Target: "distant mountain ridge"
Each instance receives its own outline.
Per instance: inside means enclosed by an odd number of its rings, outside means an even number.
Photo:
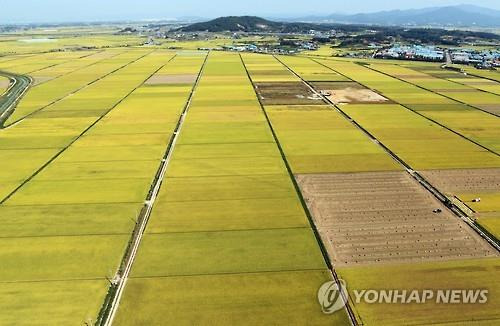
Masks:
[[[500,27],[500,11],[472,5],[459,5],[457,6],[435,7],[420,9],[383,11],[372,13],[356,14],[352,15],[334,14],[322,17],[318,16],[301,17],[293,20],[294,21],[341,23],[368,24],[404,26],[429,26],[476,27]]]

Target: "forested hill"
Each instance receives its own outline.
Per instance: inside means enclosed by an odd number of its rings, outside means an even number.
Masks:
[[[330,30],[332,26],[318,24],[302,23],[290,23],[276,22],[253,16],[229,16],[227,17],[222,17],[209,21],[200,23],[196,23],[179,29],[179,31],[188,32],[199,32],[203,31],[214,32],[222,32],[226,31],[237,32],[262,32],[283,33],[306,32],[310,30],[316,30],[323,31]]]

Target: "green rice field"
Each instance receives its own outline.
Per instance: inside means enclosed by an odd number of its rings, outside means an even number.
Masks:
[[[496,171],[500,171],[500,83],[486,72],[465,74],[441,69],[438,64],[330,58],[331,48],[320,49],[326,55],[294,56],[195,50],[203,45],[226,45],[228,39],[176,44],[168,40],[157,46],[140,46],[145,38],[121,35],[74,38],[64,33],[46,39],[35,36],[14,36],[0,43],[0,70],[32,77],[33,83],[8,116],[0,133],[0,325],[103,325],[106,318],[115,325],[467,325],[496,325],[500,320],[499,253],[417,181],[419,193],[384,209],[407,215],[404,223],[397,219],[386,221],[379,211],[382,202],[368,203],[356,192],[363,187],[353,183],[351,192],[342,192],[327,182],[328,178],[358,178],[369,173],[409,175],[457,173],[456,179],[426,179],[436,190],[468,207],[463,218],[485,231],[493,242],[500,238],[500,193]],[[415,235],[401,231],[413,219],[437,217],[428,227],[447,231],[449,226],[436,209],[441,206],[459,228],[465,228],[494,253],[486,256],[452,258],[440,256],[433,260],[336,265],[337,248],[347,248],[375,224],[403,238],[403,245],[411,244]],[[489,293],[487,304],[373,304],[355,301],[354,289],[458,289],[487,288]],[[337,275],[348,283],[349,305],[332,314],[324,314],[318,300],[318,289]],[[343,198],[344,202],[314,202],[306,196],[310,189]],[[383,194],[372,191],[380,198],[407,191],[413,183],[390,184]],[[323,181],[304,189],[301,178],[323,176]],[[328,244],[324,236],[333,231],[347,235]],[[413,203],[424,197],[434,204],[413,208]],[[0,96],[8,88],[8,79],[0,76]],[[329,209],[324,221],[316,216],[321,209]],[[339,222],[343,219],[354,223],[348,230]],[[391,245],[392,238],[382,233],[378,236]],[[93,48],[75,49],[91,43]],[[426,245],[424,238],[415,246]]]

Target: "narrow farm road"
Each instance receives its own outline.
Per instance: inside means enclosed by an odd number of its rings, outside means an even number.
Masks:
[[[33,81],[31,77],[9,73],[4,71],[0,71],[0,75],[8,78],[12,81],[10,86],[6,92],[0,97],[0,128],[3,128],[3,124],[7,119],[9,115],[13,110],[18,101],[25,93],[31,85]]]

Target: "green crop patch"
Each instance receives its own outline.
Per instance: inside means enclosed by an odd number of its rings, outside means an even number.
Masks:
[[[449,112],[454,114],[456,113],[473,112],[474,110],[473,108],[464,104],[457,103],[455,104],[438,104],[440,105],[432,104],[418,104],[406,105],[411,109],[418,112],[427,114],[436,111],[445,112]]]
[[[57,161],[50,164],[37,178],[37,180],[44,181],[69,180],[81,180],[104,179],[143,179],[152,178],[156,171],[159,165],[158,161],[150,160],[152,161],[116,161],[94,162],[65,162],[61,163]]]
[[[1,181],[0,188],[0,198],[3,200],[19,187],[25,180],[21,179],[17,180],[9,181]]]
[[[105,121],[104,123],[99,123],[96,127],[92,128],[88,135],[109,135],[132,134],[151,134],[172,133],[176,126],[176,121],[160,121],[155,123],[147,122],[142,123],[140,122],[133,123],[135,122],[119,121],[114,120],[111,122]]]
[[[275,199],[254,199],[195,201],[177,202],[159,201],[155,207],[147,232],[152,233],[184,232],[262,229],[308,227],[308,222],[303,209],[296,197],[286,197]]]
[[[470,142],[464,142],[454,141],[455,139],[445,139],[428,139],[426,143],[422,143],[420,140],[416,139],[394,140],[387,140],[386,144],[394,151],[400,153],[398,152],[412,153],[416,152],[441,153],[449,150],[450,143],[453,142],[454,144],[454,150],[462,153],[466,152],[470,153],[476,151],[483,151],[478,146]]]
[[[228,143],[246,143],[269,142],[273,142],[272,134],[266,122],[229,122],[225,123],[190,123],[185,126],[179,139],[179,144],[197,144]]]
[[[347,282],[349,291],[359,290],[368,289],[397,289],[410,291],[415,290],[421,291],[425,289],[435,290],[442,289],[484,289],[488,290],[488,302],[483,304],[470,304],[463,303],[449,304],[437,303],[435,298],[422,304],[411,304],[365,303],[355,304],[355,308],[364,323],[371,325],[388,325],[445,323],[470,324],[476,321],[492,325],[497,323],[500,318],[500,288],[497,278],[497,273],[500,266],[500,259],[483,259],[481,260],[464,260],[444,262],[347,268],[338,268],[338,274]]]
[[[169,178],[179,177],[212,176],[210,177],[221,176],[253,175],[280,174],[288,174],[283,162],[280,157],[263,157],[241,158],[231,158],[227,158],[179,159],[173,160],[169,168]]]
[[[282,147],[294,173],[315,173],[395,170],[399,168],[396,163],[365,135],[354,127],[350,122],[331,108],[327,111],[322,105],[317,111],[309,106],[304,107],[298,106],[266,106],[266,110]]]
[[[124,105],[120,105],[118,110],[113,110],[104,118],[100,121],[99,125],[108,125],[112,126],[136,123],[141,124],[167,123],[176,122],[185,102],[186,101],[178,99],[178,103],[171,103],[171,100],[166,100],[173,105],[172,106],[160,108],[154,107],[153,105],[149,106],[147,110],[135,110],[136,107],[130,108]],[[142,130],[136,130],[136,132],[146,132]],[[163,99],[158,101],[162,103]]]
[[[345,105],[341,108],[371,133],[413,167],[417,169],[464,168],[497,167],[500,163],[500,158],[467,140],[399,106],[395,105]]]
[[[386,171],[399,170],[402,168],[385,153],[381,153],[377,154],[347,154],[325,155],[288,155],[287,158],[295,174],[320,173],[332,173],[355,172],[380,171]]]
[[[39,121],[42,119],[62,119],[69,118],[73,123],[72,127],[75,127],[76,122],[78,121],[77,118],[84,118],[89,122],[83,125],[89,125],[102,115],[102,110],[96,110],[92,109],[88,110],[55,110],[47,109],[32,113],[28,119],[23,120],[23,122],[32,121],[34,124],[39,125],[43,122]],[[56,125],[57,120],[47,120],[47,123],[51,125]],[[29,123],[23,123],[25,125]]]
[[[364,154],[374,154],[381,153],[381,150],[365,139],[357,140],[342,140],[342,138],[329,140],[315,141],[296,143],[292,141],[288,141],[287,136],[281,137],[287,145],[283,146],[285,152],[293,154],[298,153],[302,155],[341,155]],[[312,137],[308,137],[310,141]]]
[[[314,148],[313,141],[320,143],[327,142],[331,142],[334,147],[336,142],[349,142],[366,140],[366,137],[359,130],[352,128],[332,128],[330,129],[288,129],[275,128],[280,130],[277,133],[282,140],[283,138],[283,145],[287,146],[288,142],[293,148],[293,145],[299,145],[310,142]],[[273,121],[279,121],[279,119],[273,119]],[[369,147],[371,148],[377,148],[376,147]],[[318,127],[317,123],[315,127]]]
[[[278,198],[289,197],[295,194],[295,190],[290,182],[289,175],[260,175],[238,176],[205,177],[179,178],[167,178],[164,183],[169,185],[160,196],[163,200],[172,201],[214,200],[264,198]]]
[[[483,227],[491,234],[495,236],[498,240],[500,237],[500,213],[496,212],[495,213],[485,214],[481,214],[481,217],[478,218],[478,223]]]
[[[1,283],[0,289],[0,324],[7,325],[79,325],[94,320],[100,309],[108,287],[108,281],[104,279],[96,280],[72,280],[66,281]]]
[[[118,266],[121,255],[124,250],[128,240],[128,235],[107,235],[103,236],[73,236],[10,238],[0,239],[0,256],[2,263],[2,268],[0,272],[0,279],[4,282],[12,282],[36,280],[88,279],[100,279],[112,275]]]
[[[0,150],[0,160],[2,167],[0,170],[0,182],[23,179],[35,172],[39,167],[47,162],[57,153],[58,149],[30,149],[26,150]]]
[[[63,153],[65,154],[57,159],[60,162],[85,162],[108,161],[126,161],[159,160],[165,152],[165,146],[161,145],[131,146],[93,146],[89,146],[75,147],[71,147]]]
[[[307,58],[296,57],[290,56],[280,56],[278,59],[288,66],[293,70],[305,80],[310,81],[347,81],[347,78],[325,67],[318,63]]]
[[[470,167],[473,168],[491,168],[500,166],[500,158],[487,151],[461,152],[444,152],[446,153],[438,152],[430,153],[426,151],[416,152],[411,153],[405,152],[397,153],[402,156],[408,164],[422,170],[429,169],[453,169]]]
[[[296,228],[292,229],[252,230],[159,234],[149,234],[145,236],[132,273],[132,277],[170,276],[187,275],[254,272],[269,271],[320,269],[324,268],[324,262],[316,241],[309,228]]]
[[[422,91],[418,91],[410,93],[405,93],[388,91],[383,93],[383,95],[391,99],[396,102],[400,103],[404,105],[425,104],[433,104],[437,105],[456,104],[451,100],[428,92]]]
[[[2,150],[9,149],[34,149],[32,150],[39,149],[62,148],[68,143],[75,139],[75,136],[70,135],[46,134],[31,134],[33,135],[28,134],[26,135],[22,134],[6,133],[2,133],[2,137],[0,137],[0,147]]]
[[[478,212],[496,212],[494,211],[500,212],[500,192],[496,191],[478,191],[471,193],[458,193],[457,196],[462,200],[466,202],[473,209]],[[478,202],[472,201],[476,198],[482,199]]]
[[[271,56],[258,55],[245,53],[242,57],[245,63],[245,65],[254,82],[277,82],[298,81],[300,80],[277,60]]]
[[[74,135],[97,120],[93,117],[70,117],[44,118],[40,117],[41,113],[23,120],[23,123],[18,124],[1,131],[5,135],[22,135],[26,136],[47,135]]]
[[[187,324],[208,324],[213,321],[220,325],[234,325],[239,324],[252,325],[273,324],[279,321],[286,321],[290,323],[322,325],[349,325],[347,315],[342,311],[329,315],[323,314],[316,302],[316,292],[321,284],[330,280],[331,275],[325,270],[314,271],[215,275],[157,278],[134,278],[130,279],[117,315],[116,324],[124,325],[175,323]],[[141,303],[141,310],[134,311],[137,303]],[[191,309],[193,305],[197,306],[196,310]]]
[[[459,101],[464,102],[468,104],[474,105],[489,104],[498,104],[500,100],[500,96],[479,91],[471,92],[452,92],[446,91],[442,94],[451,97]]]
[[[42,181],[34,180],[25,185],[22,191],[19,191],[5,203],[8,205],[29,205],[50,204],[107,203],[120,203],[143,202],[148,192],[151,178],[146,179],[113,179],[109,180],[105,179],[91,180],[72,180]]]
[[[248,143],[226,144],[222,143],[220,144],[209,144],[177,145],[174,154],[176,159],[190,159],[215,158],[238,157],[242,158],[263,157],[279,157],[280,153],[275,143]]]
[[[449,80],[469,86],[477,89],[482,90],[500,95],[500,85],[492,80],[471,77],[467,78],[463,78],[459,75],[451,75],[447,76]]]
[[[92,204],[70,205],[48,205],[26,206],[0,206],[0,216],[2,216],[3,227],[0,231],[0,238],[9,237],[47,236],[66,235],[121,234],[128,234],[132,229],[135,224],[134,222],[138,215],[142,205],[133,203],[135,204]]]
[[[309,131],[322,130],[334,131],[354,129],[352,125],[344,118],[331,109],[329,110],[300,110],[298,106],[297,109],[290,107],[286,107],[280,110],[273,106],[268,108],[266,105],[266,111],[268,111],[273,125],[279,130],[305,130]]]
[[[225,101],[220,99],[208,98],[203,98],[199,99],[194,97],[191,108],[196,108],[196,111],[201,111],[203,110],[212,112],[223,111],[243,111],[255,109],[254,99],[236,99],[229,101]]]
[[[127,146],[142,146],[161,145],[166,146],[169,139],[165,134],[112,134],[108,135],[86,135],[80,138],[74,145],[76,147],[84,147],[89,146],[96,147],[100,146],[104,147]]]
[[[226,111],[218,111],[220,112],[205,111],[191,112],[186,120],[190,123],[208,123],[241,122],[264,122],[265,118],[261,112],[257,110],[253,110],[237,111],[230,110]]]

